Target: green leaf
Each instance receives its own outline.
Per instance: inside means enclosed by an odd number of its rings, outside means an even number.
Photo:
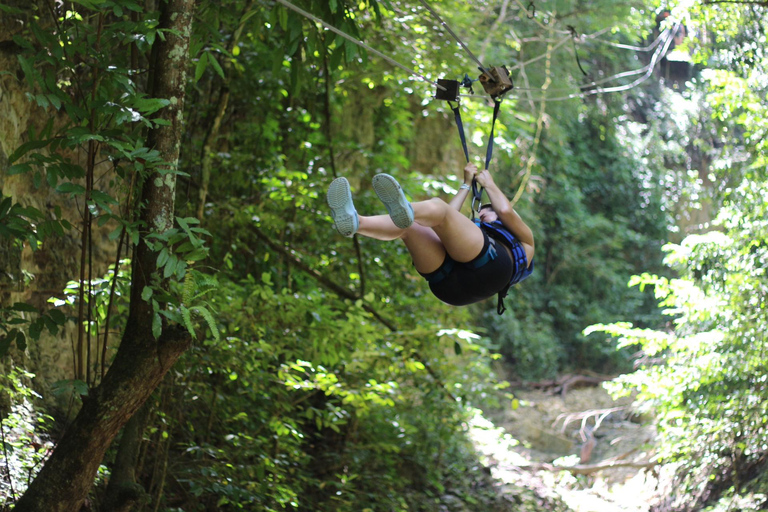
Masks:
[[[208,253],[208,248],[197,248],[184,255],[185,260],[194,262],[195,261],[199,261],[207,257]]]
[[[7,172],[8,175],[16,175],[25,173],[30,172],[32,168],[30,164],[15,164],[10,167]]]
[[[12,340],[12,333],[15,331],[11,331],[10,333],[6,335],[0,336],[0,357],[4,356],[8,351],[10,347]]]
[[[70,182],[63,182],[55,188],[57,192],[65,194],[69,193],[71,198],[75,195],[81,195],[85,193],[85,189],[83,186]]]
[[[174,255],[170,255],[168,263],[164,267],[164,278],[168,278],[172,276],[176,270],[176,268],[179,262],[178,258]]]
[[[209,329],[210,329],[215,340],[219,340],[220,334],[217,325],[213,316],[209,310],[202,306],[197,306],[193,308],[193,309],[199,312],[203,317],[208,325]]]
[[[195,70],[194,82],[197,83],[203,75],[207,66],[208,62],[208,51],[201,54],[196,65]]]
[[[61,109],[62,103],[60,99],[54,94],[47,94],[46,97],[57,111]]]
[[[48,313],[52,320],[58,325],[64,325],[66,322],[66,315],[61,311],[57,309],[51,309]]]
[[[15,302],[10,309],[14,311],[27,312],[34,313],[38,313],[39,311],[38,309],[30,304],[22,302]]]
[[[102,205],[114,205],[119,204],[118,201],[111,196],[101,191],[97,190],[91,190],[91,196],[94,201]]]
[[[20,55],[16,55],[19,62],[25,77],[32,86],[37,82],[42,82],[40,75],[35,71],[33,67],[25,58]],[[16,159],[9,156],[9,161],[12,162]]]
[[[157,339],[159,338],[162,332],[162,319],[159,312],[155,312],[153,316],[152,327],[152,333],[154,338]]]
[[[41,317],[41,318],[45,326],[48,330],[51,335],[56,335],[58,332],[58,326],[49,316],[45,315]]]
[[[123,230],[123,226],[122,225],[118,225],[115,230],[111,231],[108,235],[108,239],[112,241],[116,240],[121,234]]]
[[[180,308],[181,315],[184,323],[188,331],[192,336],[194,338],[196,338],[196,333],[193,325],[191,319],[191,315],[190,310],[186,307],[182,305]]]
[[[462,348],[459,342],[458,341],[454,341],[454,351],[456,355],[461,355],[462,353]]]
[[[26,338],[25,334],[21,331],[18,331],[16,335],[16,345],[18,349],[22,351],[26,350],[27,346]]]
[[[160,252],[158,256],[157,263],[157,268],[161,268],[167,263],[170,256],[168,249],[164,247]]]
[[[142,291],[141,298],[146,302],[148,302],[152,296],[154,291],[151,287],[147,286],[145,286]]]
[[[41,333],[43,328],[43,322],[40,317],[30,324],[29,329],[29,334],[31,338],[35,340],[39,339]]]
[[[211,55],[209,59],[210,62],[213,67],[216,71],[219,76],[223,79],[226,79],[224,72],[215,56]]]
[[[169,105],[170,101],[166,99],[162,98],[138,98],[134,103],[134,107],[142,112],[143,114],[148,115],[153,113]]]
[[[88,385],[84,381],[80,380],[72,380],[71,382],[73,390],[80,396],[87,396],[89,392]]]
[[[0,218],[2,218],[10,211],[12,203],[12,201],[11,197],[3,197],[3,199],[0,203]]]

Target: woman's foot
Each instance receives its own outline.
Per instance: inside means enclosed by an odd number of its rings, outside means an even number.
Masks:
[[[379,174],[373,177],[372,183],[374,190],[379,198],[385,205],[394,224],[399,228],[404,229],[410,227],[414,220],[414,214],[412,206],[407,200],[402,189],[397,181],[391,176],[387,174]]]
[[[331,210],[332,215],[337,231],[344,236],[351,237],[356,233],[359,227],[359,221],[357,213],[354,207],[349,184],[346,178],[341,177],[336,179],[330,184],[327,194],[327,202]]]

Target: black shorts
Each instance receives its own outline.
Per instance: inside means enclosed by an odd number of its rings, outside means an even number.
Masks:
[[[483,249],[477,257],[469,262],[463,263],[457,262],[447,255],[444,261],[437,270],[428,274],[419,273],[428,281],[431,290],[436,297],[449,305],[460,306],[475,303],[493,296],[505,288],[511,279],[515,270],[515,265],[507,249],[502,242],[491,239],[483,230],[484,242]]]

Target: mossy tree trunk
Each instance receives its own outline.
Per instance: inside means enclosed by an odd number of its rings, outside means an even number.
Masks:
[[[130,311],[126,330],[114,361],[101,384],[84,398],[82,408],[59,442],[50,458],[15,507],[16,512],[74,512],[79,510],[87,496],[106,451],[120,430],[145,402],[189,344],[190,336],[186,330],[175,326],[166,326],[157,340],[152,333],[153,308],[140,297],[144,286],[150,285],[152,276],[156,273],[156,254],[141,240],[134,254]],[[158,38],[152,69],[154,97],[170,99],[170,104],[159,113],[169,123],[151,131],[148,141],[174,169],[179,158],[186,73],[194,0],[169,0],[161,3],[162,14],[160,24],[165,34],[164,40]],[[140,203],[143,207],[140,216],[147,230],[160,234],[173,226],[176,174],[155,172],[148,176],[143,186]]]

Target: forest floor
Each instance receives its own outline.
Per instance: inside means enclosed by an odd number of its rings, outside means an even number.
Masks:
[[[534,510],[566,512],[648,512],[664,486],[652,462],[654,453],[655,431],[650,424],[644,422],[631,411],[631,399],[613,400],[601,386],[570,389],[565,394],[539,390],[517,390],[513,392],[519,403],[519,407],[487,412],[478,416],[470,431],[477,449],[507,502],[518,505],[518,510],[529,510],[526,506],[530,501],[520,499],[521,492],[535,495],[539,504]],[[559,466],[568,466],[571,470],[558,470]]]

